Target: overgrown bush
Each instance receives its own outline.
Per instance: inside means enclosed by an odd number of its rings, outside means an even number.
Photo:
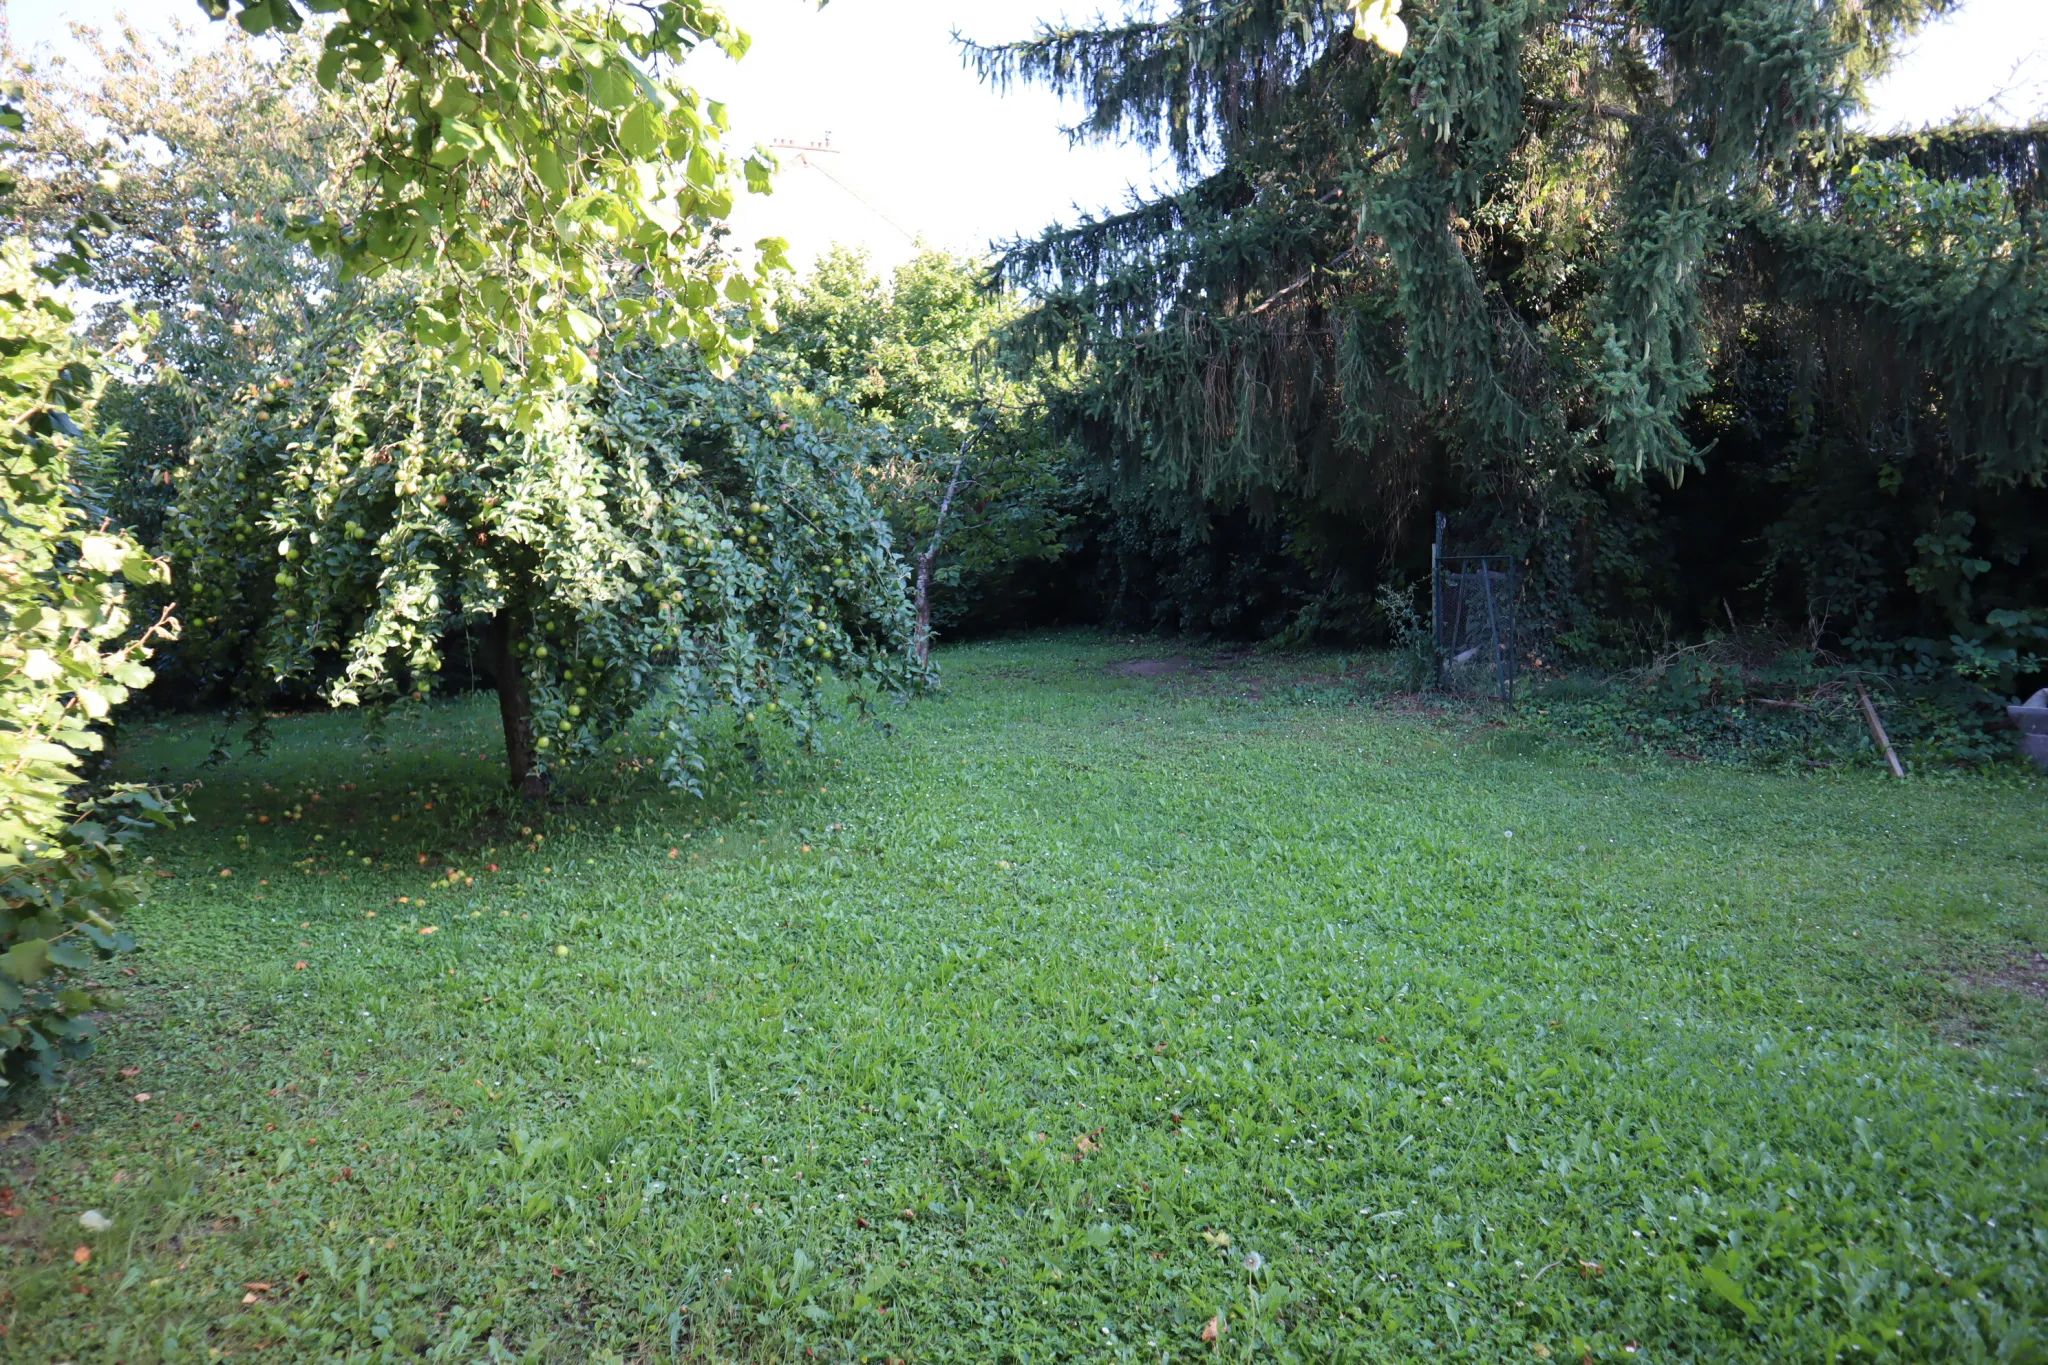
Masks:
[[[1867,693],[1894,746],[1909,767],[1980,766],[2011,760],[2016,753],[2000,702],[1982,688],[1948,674],[1930,678],[1870,673],[1826,654],[1783,643],[1721,639],[1664,654],[1642,668],[1617,674],[1538,677],[1528,691],[1525,710],[1543,724],[1583,738],[1702,761],[1772,768],[1880,766],[1883,762],[1862,711],[1857,688]]]
[[[1435,683],[1438,667],[1434,640],[1428,623],[1417,608],[1412,589],[1383,583],[1375,601],[1385,619],[1388,642],[1393,647],[1399,681],[1406,691],[1419,691]]]
[[[89,978],[95,964],[135,950],[135,940],[116,923],[145,894],[145,878],[121,872],[123,850],[137,835],[175,820],[177,807],[147,789],[129,788],[75,806],[68,823],[0,867],[0,944],[7,948],[0,960],[0,1096],[22,1074],[47,1082],[62,1062],[87,1056],[98,1027],[91,1014],[120,1005],[121,993]]]
[[[16,239],[0,247],[0,558],[0,1013],[0,1093],[22,1069],[45,1076],[58,1061],[89,1050],[90,1012],[115,1000],[78,974],[134,945],[113,921],[136,900],[140,887],[117,870],[122,847],[138,829],[172,818],[165,802],[133,788],[78,806],[73,798],[87,756],[103,747],[102,723],[131,690],[149,683],[148,645],[168,623],[136,630],[125,605],[128,586],[162,582],[167,571],[121,532],[89,521],[78,506],[73,464],[95,447],[90,432],[95,379],[90,356],[70,332],[74,315],[51,285],[63,265],[36,270],[29,245]]]

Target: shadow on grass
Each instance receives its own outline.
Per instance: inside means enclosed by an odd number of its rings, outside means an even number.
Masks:
[[[134,726],[110,775],[119,780],[153,782],[181,792],[198,828],[230,836],[245,856],[294,854],[293,863],[328,871],[471,861],[502,849],[526,846],[536,853],[542,840],[631,822],[690,830],[742,823],[770,814],[788,792],[828,777],[835,760],[771,729],[751,750],[735,724],[723,723],[705,737],[706,764],[697,793],[670,785],[651,746],[632,733],[617,737],[597,754],[559,768],[543,801],[524,800],[510,786],[495,706],[487,695],[404,704],[373,728],[356,712],[310,713],[273,719],[269,742],[260,752],[242,746],[212,763],[219,719],[208,715],[155,718]]]

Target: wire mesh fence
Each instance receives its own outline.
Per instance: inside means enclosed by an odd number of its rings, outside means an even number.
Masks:
[[[1516,597],[1515,565],[1510,555],[1449,555],[1444,552],[1441,526],[1433,551],[1432,624],[1437,667],[1436,684],[1440,690],[1469,695],[1496,695],[1504,705],[1512,705],[1517,672]]]

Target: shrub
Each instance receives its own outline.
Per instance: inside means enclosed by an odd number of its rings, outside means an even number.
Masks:
[[[1415,692],[1429,687],[1436,682],[1437,662],[1434,640],[1428,623],[1416,608],[1413,589],[1383,583],[1375,601],[1384,618],[1389,644],[1395,649],[1401,690]]]
[[[125,607],[126,586],[161,582],[168,571],[121,533],[89,522],[77,505],[73,463],[96,446],[88,432],[95,387],[90,357],[69,331],[74,317],[22,241],[0,245],[0,551],[0,1012],[0,1094],[8,1072],[26,1068],[45,1075],[60,1057],[82,1055],[92,1034],[86,1011],[113,1003],[111,996],[73,979],[95,960],[133,947],[112,922],[139,894],[136,885],[116,872],[121,847],[140,828],[172,818],[167,805],[150,793],[127,788],[99,802],[74,802],[84,760],[103,746],[102,723],[131,690],[149,683],[148,642],[169,629],[167,620],[137,632]]]
[[[1782,641],[1722,639],[1664,654],[1638,670],[1610,677],[1574,675],[1540,677],[1530,688],[1527,708],[1552,728],[1593,740],[1663,752],[1697,760],[1769,768],[1876,766],[1882,764],[1861,709],[1856,686],[1867,691],[1896,749],[1910,768],[1961,765],[1978,766],[2012,760],[2015,754],[2001,705],[1980,687],[1950,674],[1929,678],[1860,668]]]
[[[28,1074],[47,1082],[62,1061],[88,1056],[97,1027],[90,1012],[119,1006],[120,993],[79,977],[99,960],[134,951],[134,939],[114,922],[142,898],[143,879],[119,872],[122,850],[137,834],[175,818],[175,807],[147,789],[125,789],[79,805],[72,820],[25,858],[18,856],[0,874],[0,974],[0,1058],[0,1096],[7,1092],[10,1075]]]

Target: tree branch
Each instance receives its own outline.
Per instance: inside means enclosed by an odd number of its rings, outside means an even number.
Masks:
[[[958,449],[946,489],[936,514],[934,529],[927,549],[918,556],[915,588],[916,598],[916,624],[912,647],[920,668],[929,664],[930,643],[930,588],[934,566],[940,550],[945,524],[959,486],[965,460],[983,429],[977,429],[965,438]]]
[[[1600,119],[1624,122],[1635,128],[1649,121],[1646,115],[1616,106],[1600,103],[1586,103],[1534,96],[1526,96],[1524,102],[1527,107],[1555,113],[1588,113]]]

